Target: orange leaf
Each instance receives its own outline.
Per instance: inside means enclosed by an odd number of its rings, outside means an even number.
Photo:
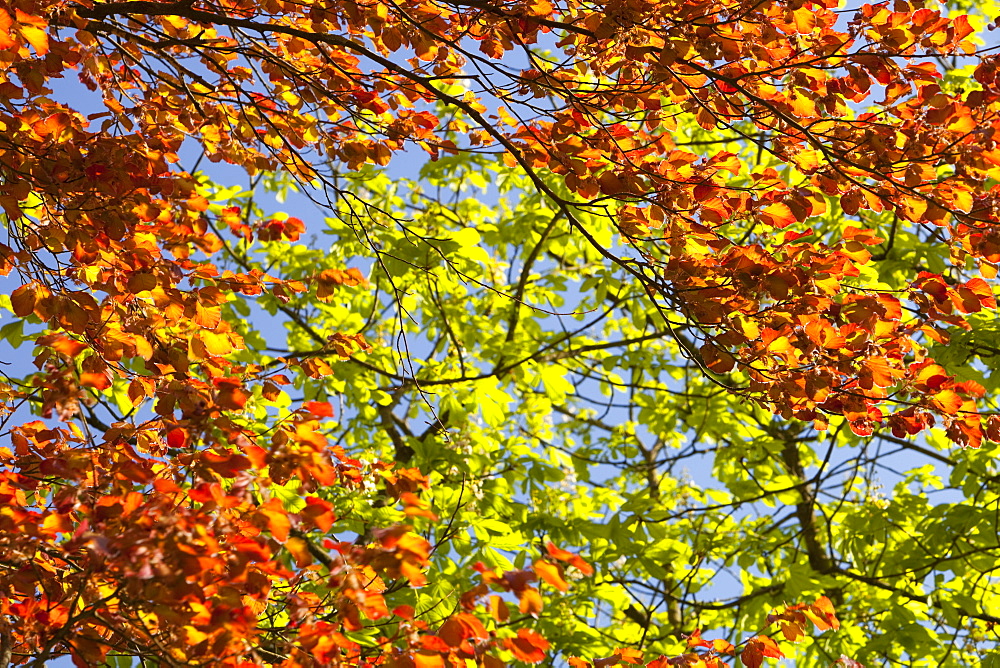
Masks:
[[[519,629],[515,638],[509,638],[505,640],[505,644],[514,654],[517,659],[529,663],[541,663],[545,658],[545,652],[549,647],[548,641],[542,636],[536,632],[525,629]]]
[[[761,340],[769,352],[785,356],[790,355],[794,355],[796,349],[791,344],[787,336],[782,335],[777,331],[766,327],[761,333]]]
[[[735,647],[730,642],[723,639],[714,639],[712,642],[711,648],[716,652],[721,654],[732,655],[735,653]]]
[[[198,195],[192,195],[187,201],[188,206],[192,211],[203,212],[209,208],[209,201],[204,196]]]
[[[966,37],[974,32],[974,28],[970,24],[968,15],[960,15],[953,20],[953,25],[955,29],[955,36],[954,38],[956,42],[963,40]]]
[[[829,598],[825,596],[821,596],[807,609],[806,613],[817,627],[820,631],[830,629],[836,630],[840,628],[840,622],[836,616],[834,607]]]
[[[6,50],[17,46],[17,42],[10,37],[10,30],[13,26],[13,19],[9,13],[4,9],[0,9],[0,50]]]
[[[622,663],[634,664],[642,664],[643,652],[639,650],[630,648],[620,648],[615,650],[615,655],[617,655]]]
[[[49,51],[49,43],[46,31],[34,25],[21,25],[19,31],[26,41],[33,47],[39,56],[45,56]],[[29,18],[35,18],[24,14],[20,10],[16,10],[19,22]]]
[[[996,308],[997,303],[990,286],[982,278],[976,277],[965,283],[963,287],[971,292],[978,297],[983,308]]]
[[[728,351],[712,343],[707,343],[701,346],[700,351],[706,366],[713,372],[719,374],[725,374],[732,370],[735,366],[736,361],[734,356]]]
[[[202,328],[212,330],[216,329],[221,321],[221,308],[217,306],[205,307],[200,302],[195,304],[195,316],[192,320]],[[155,281],[153,285],[155,288]],[[146,289],[153,289],[151,287]]]
[[[686,638],[686,644],[688,648],[701,647],[711,648],[711,643],[703,639],[701,635],[701,629],[696,629]]]
[[[482,668],[505,668],[506,664],[497,658],[490,654],[484,654],[481,659],[482,663]]]
[[[782,658],[783,655],[774,640],[767,636],[755,636],[748,641],[744,649],[740,655],[741,660],[747,668],[758,668],[762,665],[764,657],[777,658]]]
[[[260,506],[255,514],[255,523],[259,522],[271,533],[274,538],[280,542],[287,541],[291,527],[290,519],[281,502],[278,498],[274,497],[269,500],[264,504]]]
[[[797,222],[795,217],[788,205],[779,202],[770,205],[761,210],[761,220],[766,224],[781,229]]]
[[[404,505],[404,513],[409,517],[422,516],[430,519],[433,521],[438,521],[438,516],[430,510],[426,508],[427,504],[423,501],[415,494],[411,492],[404,492],[400,494],[400,500]]]
[[[84,387],[90,387],[100,391],[108,389],[112,384],[109,372],[92,372],[88,373],[80,373],[80,385]]]
[[[846,344],[846,339],[826,320],[817,319],[808,323],[805,328],[805,332],[811,341],[817,345],[827,349],[838,349],[843,348]]]
[[[897,378],[902,378],[905,374],[904,370],[892,367],[887,359],[883,358],[871,358],[866,360],[863,365],[866,370],[871,374],[872,382],[879,387],[889,387],[895,384]]]
[[[317,417],[333,417],[334,414],[333,409],[329,402],[308,401],[303,403],[302,407],[308,412]]]
[[[569,586],[562,576],[561,568],[557,565],[542,559],[535,561],[534,566],[535,571],[541,579],[560,591],[564,592],[568,590]]]
[[[548,554],[555,559],[566,562],[575,567],[584,575],[589,575],[593,574],[593,568],[578,555],[569,552],[558,547],[549,541],[546,546]]]
[[[248,469],[251,465],[250,459],[245,456],[230,452],[224,453],[218,453],[212,450],[208,450],[201,453],[199,460],[208,468],[223,477],[228,478],[236,477],[242,471]]]
[[[157,279],[153,274],[146,272],[136,272],[130,277],[127,283],[127,287],[130,292],[136,294],[153,290],[157,285]]]
[[[436,653],[416,652],[412,656],[415,668],[444,668],[445,664],[444,660],[441,654]]]
[[[491,615],[497,623],[505,623],[509,618],[509,610],[505,601],[498,595],[491,595],[489,598],[488,603]]]
[[[486,639],[489,635],[482,623],[473,615],[466,613],[459,613],[447,619],[436,634],[451,647],[459,647],[467,638]]]
[[[269,456],[268,452],[259,446],[255,445],[251,445],[243,448],[244,453],[249,457],[254,468],[261,469],[268,465]]]
[[[914,383],[918,390],[934,392],[938,390],[944,384],[948,382],[950,378],[944,368],[937,364],[928,364],[918,370]]]
[[[409,605],[400,605],[392,610],[392,614],[407,620],[412,620],[415,615],[415,611],[413,607]]]
[[[785,622],[780,625],[780,629],[786,641],[793,642],[797,642],[799,638],[804,637],[805,633],[801,625],[794,622]]]
[[[242,383],[238,379],[232,378],[216,378],[213,382],[217,390],[215,399],[218,404],[223,407],[232,410],[241,410],[247,402],[248,396],[242,387]]]
[[[817,25],[817,15],[810,7],[802,7],[799,9],[792,11],[793,20],[797,31],[802,34],[810,34]]]
[[[547,0],[532,0],[528,7],[528,12],[530,16],[541,17],[546,17],[550,16],[554,9],[554,6]]]
[[[953,390],[948,389],[940,392],[933,395],[932,400],[933,405],[944,413],[951,415],[956,414],[961,408],[964,402],[961,396]]]
[[[75,357],[89,347],[85,344],[60,334],[53,334],[40,337],[35,341],[39,345],[46,346],[51,348],[56,351],[69,357]]]
[[[10,297],[14,314],[20,317],[26,317],[34,311],[38,295],[34,285],[29,284],[20,286],[11,293]]]
[[[741,163],[738,157],[732,153],[723,151],[716,154],[708,161],[708,166],[713,167],[718,170],[722,170],[729,171],[732,175],[736,176],[740,174]]]
[[[325,532],[331,528],[336,518],[333,512],[333,506],[328,502],[320,498],[313,496],[308,496],[306,499],[306,506],[300,511],[300,515],[321,530]]]
[[[538,617],[543,608],[543,602],[538,590],[533,587],[528,587],[517,593],[520,601],[519,610],[521,613],[530,615],[536,618]]]
[[[296,565],[299,568],[304,568],[312,563],[313,559],[306,541],[297,537],[291,537],[285,542],[284,546],[292,555]]]

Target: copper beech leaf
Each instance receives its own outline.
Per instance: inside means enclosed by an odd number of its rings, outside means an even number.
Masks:
[[[545,560],[536,560],[533,566],[534,570],[542,580],[554,587],[560,591],[567,591],[569,586],[563,577],[559,566]]]
[[[6,233],[0,256],[10,320],[0,323],[0,543],[0,653],[15,663],[71,657],[76,664],[436,668],[514,663],[675,666],[761,665],[793,641],[804,665],[829,663],[828,647],[857,645],[879,664],[898,665],[926,656],[972,666],[988,651],[999,548],[989,523],[990,441],[998,441],[995,285],[1000,266],[1000,61],[967,15],[918,3],[750,2],[612,3],[548,0],[518,2],[66,2],[15,0],[0,7],[0,199]],[[771,609],[808,582],[844,597],[840,621],[827,598]],[[707,629],[683,635],[705,620],[746,641],[737,647]],[[825,643],[798,642],[844,624],[851,632]],[[770,573],[787,586],[739,590]],[[869,642],[871,601],[878,601],[878,642]]]
[[[549,644],[547,640],[537,633],[526,629],[519,629],[516,636],[505,640],[507,646],[518,660],[533,664],[540,663],[545,660]]]

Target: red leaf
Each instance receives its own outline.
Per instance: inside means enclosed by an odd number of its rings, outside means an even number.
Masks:
[[[717,190],[717,188],[714,184],[708,183],[703,183],[694,187],[693,191],[693,195],[696,200],[701,201],[705,200]]]
[[[318,528],[323,531],[329,531],[336,519],[332,504],[320,498],[313,496],[306,497],[306,506],[300,511],[300,515]]]
[[[743,651],[740,655],[741,661],[749,668],[758,668],[762,665],[764,657],[777,658],[782,658],[783,655],[774,640],[767,636],[755,636],[748,641]]]
[[[837,661],[833,664],[832,668],[865,668],[864,665],[846,656],[843,655],[837,659]]]
[[[202,453],[199,458],[202,463],[208,468],[223,477],[230,478],[235,477],[238,473],[251,467],[251,462],[249,458],[245,456],[233,453],[219,453],[209,450]]]
[[[760,668],[763,662],[763,656],[759,646],[750,641],[740,655],[740,661],[748,668]]]
[[[981,278],[977,277],[967,281],[963,287],[969,290],[978,297],[983,308],[996,308],[997,303],[990,286]]]
[[[957,42],[962,40],[974,32],[974,28],[970,25],[968,15],[961,15],[953,20],[953,25],[955,29],[955,41]]]
[[[333,409],[329,402],[307,401],[301,406],[308,412],[317,417],[333,417],[334,415]]]
[[[180,449],[184,448],[187,442],[187,432],[180,428],[174,428],[169,431],[166,438],[168,447],[175,449]]]
[[[1000,416],[994,415],[989,417],[987,421],[985,434],[987,439],[993,442],[1000,442]]]
[[[414,618],[415,612],[414,608],[409,605],[400,605],[392,610],[392,614],[407,620],[411,620]]]
[[[542,636],[536,632],[525,629],[519,629],[515,638],[509,638],[505,640],[505,644],[514,654],[517,659],[529,663],[539,663],[545,659],[545,652],[549,647],[548,641]]]
[[[732,354],[725,350],[711,343],[706,343],[700,347],[701,354],[706,366],[712,371],[717,374],[725,374],[732,370],[735,366],[736,361]]]

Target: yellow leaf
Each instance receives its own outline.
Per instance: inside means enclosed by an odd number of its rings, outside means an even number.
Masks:
[[[204,330],[198,333],[198,336],[205,347],[209,354],[216,356],[222,356],[233,352],[233,347],[228,336],[224,334],[218,334]]]
[[[816,26],[817,20],[817,15],[810,7],[803,7],[792,12],[794,23],[797,31],[801,34],[810,34]]]
[[[926,199],[915,197],[905,198],[902,203],[902,212],[905,218],[913,222],[919,222],[926,211],[928,205]]]
[[[192,645],[197,645],[209,637],[208,635],[192,626],[185,626],[183,629],[187,644]]]
[[[750,340],[757,339],[760,335],[760,329],[755,321],[738,315],[733,318],[735,328],[745,337]]]
[[[948,124],[948,129],[953,132],[961,134],[968,134],[972,132],[976,129],[976,122],[970,114],[966,113],[953,118]]]
[[[789,98],[793,113],[802,118],[813,118],[818,116],[814,101],[805,95],[795,94]]]
[[[816,169],[819,165],[819,155],[817,151],[813,150],[802,150],[794,158],[795,161],[800,170],[804,172],[810,172]]]
[[[153,357],[153,350],[151,344],[144,338],[138,335],[133,335],[133,344],[135,348],[135,354],[140,357],[148,361]]]
[[[548,0],[534,0],[528,7],[531,16],[546,17],[552,14],[554,7]]]
[[[20,24],[19,31],[26,41],[33,47],[39,56],[43,56],[47,54],[49,50],[48,35],[44,28],[48,26],[42,18],[30,15],[18,9],[16,13],[17,22]]]

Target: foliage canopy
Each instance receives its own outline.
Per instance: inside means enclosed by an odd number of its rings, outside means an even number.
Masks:
[[[996,58],[982,45],[987,9],[913,1],[841,7],[833,0],[595,0],[146,1],[8,0],[0,6],[0,200],[8,239],[0,247],[6,357],[0,459],[0,668],[70,654],[78,665],[389,665],[419,668],[552,662],[600,668],[616,664],[755,667],[786,654],[809,665],[976,665],[994,644],[998,607],[997,368],[996,274],[1000,261],[1000,100]],[[230,177],[207,162],[237,165],[248,181]],[[400,162],[424,161],[407,177]]]

